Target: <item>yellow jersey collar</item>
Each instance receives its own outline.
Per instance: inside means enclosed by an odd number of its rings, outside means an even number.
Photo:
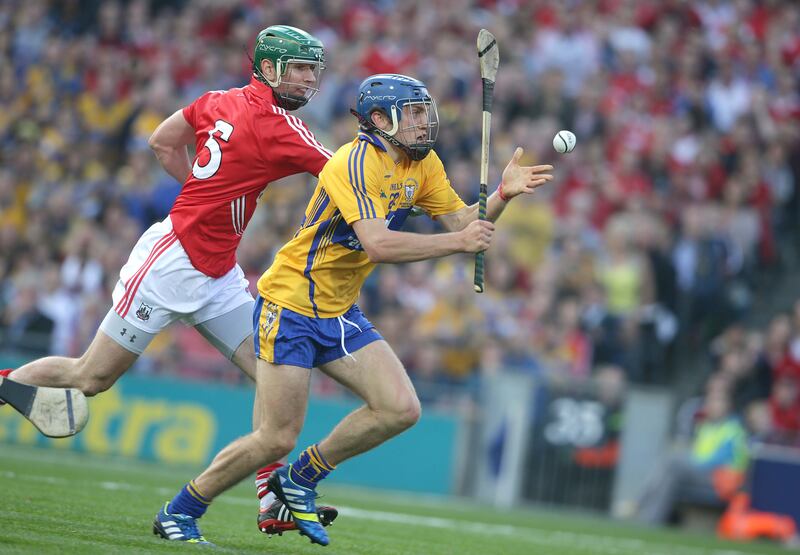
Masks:
[[[384,152],[388,152],[386,147],[379,137],[371,133],[364,131],[359,131],[358,140],[368,142],[372,144]]]

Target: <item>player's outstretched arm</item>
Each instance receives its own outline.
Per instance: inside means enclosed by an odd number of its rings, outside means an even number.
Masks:
[[[496,222],[509,200],[521,194],[531,194],[539,187],[545,184],[553,179],[553,174],[545,173],[553,169],[553,165],[520,166],[519,162],[524,152],[522,148],[517,147],[509,162],[503,172],[501,184],[498,188],[487,200],[487,220]],[[457,231],[462,229],[477,218],[478,210],[478,204],[476,203],[449,214],[439,215],[436,219],[449,231]]]
[[[459,252],[478,252],[488,249],[495,226],[489,221],[474,221],[463,229],[456,232],[436,234],[421,234],[388,230],[384,219],[374,218],[353,222],[353,228],[371,262],[376,263],[391,263],[410,262],[445,256]]]
[[[148,143],[166,172],[181,183],[185,181],[191,170],[191,163],[188,152],[187,146],[194,141],[194,130],[184,117],[182,110],[178,110],[166,119],[158,126],[149,139]]]

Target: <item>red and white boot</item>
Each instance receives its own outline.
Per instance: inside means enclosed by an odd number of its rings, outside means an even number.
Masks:
[[[259,530],[268,535],[282,535],[283,532],[297,530],[292,514],[288,509],[269,489],[268,480],[273,471],[284,465],[280,463],[274,463],[257,471],[256,483],[260,506],[257,522]],[[338,517],[338,510],[330,506],[317,506],[317,512],[320,524],[327,527]]]

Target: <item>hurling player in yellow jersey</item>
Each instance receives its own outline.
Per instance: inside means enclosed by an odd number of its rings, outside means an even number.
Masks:
[[[311,368],[317,367],[361,397],[366,404],[343,419],[324,440],[304,450],[297,461],[272,473],[270,488],[291,510],[301,533],[326,546],[329,540],[315,513],[315,485],[342,461],[371,449],[415,424],[420,415],[420,402],[401,362],[355,303],[364,280],[378,262],[410,262],[462,252],[473,253],[489,248],[495,221],[508,201],[519,194],[529,193],[552,178],[549,165],[522,167],[517,164],[523,150],[518,148],[503,173],[503,183],[488,200],[487,221],[477,220],[477,205],[467,207],[452,188],[440,160],[432,148],[439,128],[436,105],[422,82],[404,75],[374,75],[361,83],[355,114],[361,126],[357,139],[339,149],[320,173],[318,184],[297,234],[279,251],[273,263],[257,283],[260,295],[254,315],[258,397],[261,423],[256,432],[237,441],[251,445],[252,462],[223,450],[207,473],[237,475],[233,468],[251,471],[265,462],[284,458],[294,447],[305,417]],[[444,226],[446,233],[426,235],[399,231],[413,206],[419,206]]]

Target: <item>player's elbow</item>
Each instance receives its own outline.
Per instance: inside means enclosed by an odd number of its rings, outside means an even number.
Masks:
[[[362,249],[369,259],[370,263],[384,263],[394,261],[391,259],[392,253],[393,233],[386,228],[382,221],[376,220],[357,221],[354,227],[355,232]]]
[[[148,146],[155,154],[159,158],[164,155],[166,148],[164,144],[160,140],[156,133],[153,133],[148,140]]]
[[[148,145],[160,160],[161,158],[168,157],[179,148],[183,146],[170,131],[166,128],[159,127],[151,134],[148,140]]]
[[[368,247],[364,245],[364,250],[368,257],[370,262],[374,264],[389,262],[385,252],[381,247],[377,245],[373,245]]]
[[[389,262],[387,250],[379,238],[371,238],[365,241],[361,238],[361,244],[364,251],[367,255],[370,262],[375,264]]]
[[[460,231],[466,226],[468,222],[465,218],[458,214],[450,214],[441,216],[432,218],[443,227],[446,232],[455,232]]]

